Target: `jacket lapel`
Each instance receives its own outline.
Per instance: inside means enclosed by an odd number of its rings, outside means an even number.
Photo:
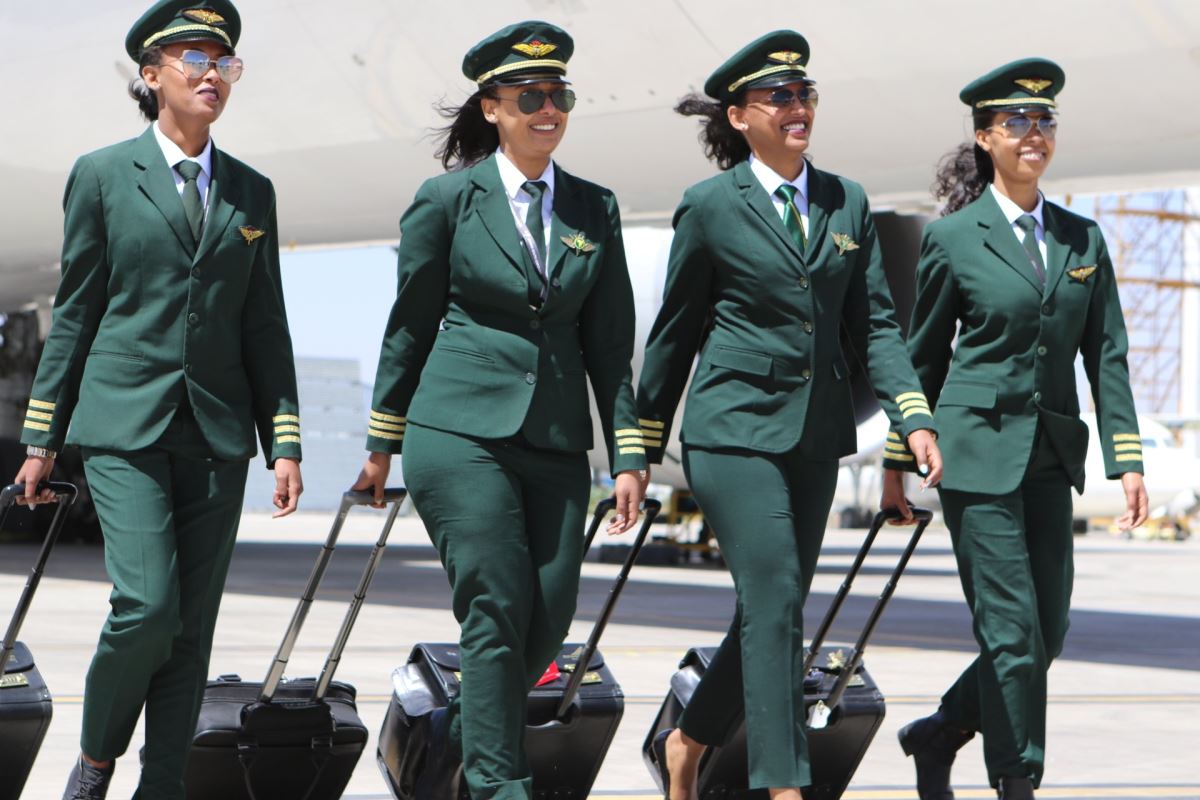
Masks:
[[[804,256],[786,229],[769,195],[754,175],[748,161],[742,161],[733,168],[734,179],[744,200],[760,219],[790,252],[803,262]]]
[[[1047,249],[1047,276],[1046,297],[1052,295],[1066,270],[1074,252],[1082,256],[1087,246],[1086,238],[1078,236],[1079,226],[1071,224],[1070,218],[1061,212],[1058,207],[1049,203],[1045,203],[1043,212]]]
[[[212,154],[213,162],[213,174],[208,191],[208,213],[202,230],[201,241],[196,253],[194,263],[203,259],[219,240],[223,237],[236,208],[237,198],[229,162],[214,146]]]
[[[829,195],[827,179],[809,163],[804,168],[809,171],[808,182],[808,191],[809,221],[806,245],[806,259],[808,264],[812,264],[820,248],[828,227],[832,200]]]
[[[981,227],[985,228],[984,245],[1019,274],[1040,297],[1043,293],[1043,288],[1037,280],[1029,257],[1013,232],[1012,228],[992,194],[990,187],[972,204],[976,211],[978,221]]]
[[[472,168],[472,180],[481,191],[476,202],[477,212],[485,227],[500,249],[508,258],[512,265],[525,277],[525,268],[520,237],[517,231],[510,203],[502,182],[494,155]]]
[[[570,249],[562,239],[585,230],[586,214],[586,206],[582,201],[577,185],[573,178],[555,164],[555,188],[553,199],[552,217],[548,253],[548,275],[552,279],[558,274]]]
[[[189,256],[193,256],[196,249],[192,234],[185,215],[181,198],[175,184],[172,169],[167,163],[150,127],[136,142],[134,154],[134,164],[141,172],[138,182],[139,189],[159,211],[175,234],[180,244]]]

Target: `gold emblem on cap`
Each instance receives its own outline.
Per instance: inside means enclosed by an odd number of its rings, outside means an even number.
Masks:
[[[186,18],[209,25],[222,24],[226,22],[225,18],[219,14],[209,9],[187,9],[181,13]]]
[[[526,43],[517,43],[511,48],[531,58],[541,58],[558,49],[557,45],[536,40]]]
[[[263,236],[265,232],[262,230],[252,226],[240,226],[238,229],[240,233],[245,240],[247,245],[250,245],[259,238]]]
[[[1087,279],[1098,269],[1096,265],[1090,266],[1081,266],[1067,271],[1068,276],[1072,279],[1080,283],[1086,283]]]
[[[1052,84],[1052,80],[1038,79],[1026,78],[1028,79],[1018,79],[1013,82],[1034,94],[1040,93]]]
[[[779,51],[768,54],[767,59],[786,64],[793,64],[798,62],[803,59],[803,54],[793,51]]]

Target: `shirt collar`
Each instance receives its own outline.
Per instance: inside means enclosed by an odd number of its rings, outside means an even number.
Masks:
[[[782,184],[789,183],[797,189],[798,197],[803,198],[806,203],[808,199],[808,182],[809,170],[806,162],[800,173],[794,181],[787,181],[766,164],[751,155],[749,159],[749,164],[752,171],[769,195],[773,195]]]
[[[1015,225],[1018,218],[1027,214],[1033,216],[1038,227],[1044,230],[1043,215],[1043,196],[1039,190],[1037,203],[1033,211],[1027,212],[1022,209],[1014,202],[997,189],[994,184],[989,184],[989,188],[1010,225]]]
[[[523,192],[523,184],[529,180],[509,159],[502,151],[496,150],[496,160],[502,183],[509,198],[513,201],[518,200],[518,192]],[[554,163],[552,159],[547,165],[541,176],[536,179],[545,183],[547,188],[544,194],[553,196],[554,190]]]
[[[201,153],[193,158],[188,156],[169,138],[162,132],[157,121],[152,124],[155,137],[167,161],[169,167],[173,169],[181,160],[195,160],[200,166],[205,176],[212,178],[212,141],[210,137]]]

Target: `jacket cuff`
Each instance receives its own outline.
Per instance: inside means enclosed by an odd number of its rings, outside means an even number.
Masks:
[[[889,469],[907,472],[917,472],[917,467],[915,457],[906,444],[906,437],[901,437],[896,431],[889,431],[884,448],[884,453],[882,465],[885,469]]]
[[[406,417],[389,414],[378,410],[372,409],[369,420],[367,446],[367,451],[394,454],[400,454],[407,424]]]
[[[900,394],[894,400],[901,416],[900,432],[905,440],[912,432],[922,429],[927,429],[936,432],[933,422],[932,412],[926,396],[921,392],[915,391]]]
[[[21,442],[29,446],[42,447],[59,452],[63,449],[63,430],[65,426],[57,416],[57,403],[31,398],[28,404],[21,435]]]
[[[1144,474],[1143,452],[1141,436],[1137,433],[1117,433],[1112,435],[1111,447],[1105,448],[1107,478],[1115,479],[1127,472],[1134,472]]]
[[[645,448],[645,457],[648,464],[661,464],[663,459],[667,429],[666,422],[639,417],[638,421],[640,434]]]

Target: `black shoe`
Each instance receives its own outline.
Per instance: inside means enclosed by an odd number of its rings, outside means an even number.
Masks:
[[[459,799],[462,771],[461,758],[455,755],[457,748],[449,741],[450,727],[450,714],[447,708],[438,708],[430,713],[428,721],[429,728],[428,743],[424,764],[414,786],[414,800],[455,800]]]
[[[656,735],[651,744],[652,759],[657,767],[659,775],[659,781],[664,797],[669,800],[670,790],[670,775],[667,765],[666,746],[667,740],[674,729],[666,729]]]
[[[70,775],[66,789],[63,795],[63,800],[105,800],[115,766],[110,764],[109,769],[103,770],[90,766],[80,757]]]
[[[1034,800],[1033,784],[1029,778],[1002,777],[997,791],[1000,800]]]
[[[950,773],[957,751],[974,736],[973,732],[960,730],[946,721],[939,710],[930,716],[913,721],[901,729],[898,735],[901,746],[906,755],[913,756],[917,779],[917,789],[920,800],[954,800],[954,794],[950,784]]]

